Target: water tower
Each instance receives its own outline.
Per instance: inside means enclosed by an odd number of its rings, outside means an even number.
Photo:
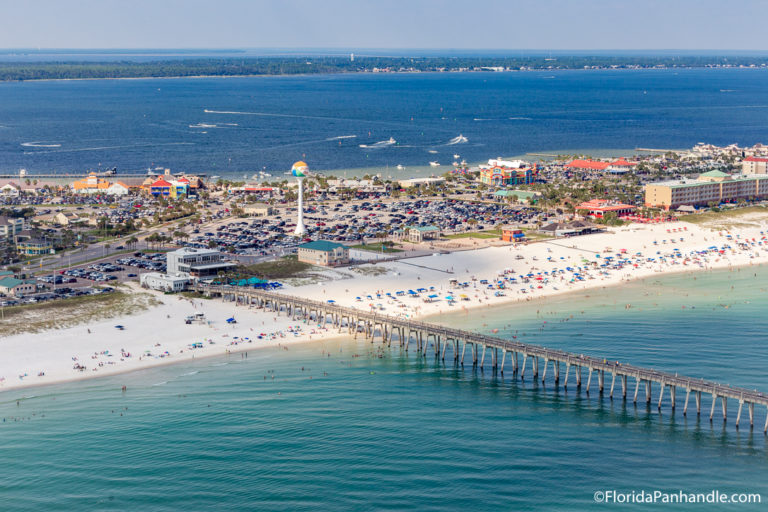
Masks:
[[[304,225],[303,214],[303,179],[308,171],[308,166],[304,161],[299,161],[294,163],[291,170],[291,174],[297,178],[298,186],[298,216],[296,228],[294,234],[297,236],[302,236],[306,233],[306,229]]]

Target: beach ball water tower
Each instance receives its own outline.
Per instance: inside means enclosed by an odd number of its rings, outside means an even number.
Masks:
[[[304,161],[298,161],[293,164],[291,171],[292,175],[297,178],[298,186],[298,217],[296,227],[294,234],[297,236],[303,236],[306,232],[303,217],[303,178],[307,176],[308,166]]]

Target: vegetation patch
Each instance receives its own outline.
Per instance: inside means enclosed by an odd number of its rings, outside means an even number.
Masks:
[[[386,274],[388,272],[388,268],[372,265],[370,266],[363,266],[349,267],[349,270],[356,273],[367,276],[377,276]]]
[[[25,333],[36,333],[54,329],[68,328],[77,325],[96,322],[124,315],[133,314],[164,303],[150,294],[142,293],[125,293],[116,291],[108,293],[76,297],[34,304],[4,307],[0,316],[0,336],[9,336]]]
[[[262,279],[284,279],[294,277],[302,277],[307,271],[313,267],[312,265],[292,258],[282,258],[277,260],[248,265],[239,266],[236,272],[235,278],[258,277]]]
[[[386,242],[383,244],[362,244],[350,246],[350,248],[364,250],[373,252],[394,253],[404,252],[402,251],[404,250],[393,247],[390,242]]]
[[[679,220],[706,227],[714,228],[751,227],[759,225],[766,220],[768,220],[768,208],[760,206],[752,206],[743,208],[732,208],[716,211],[710,211],[703,213],[680,216]]]
[[[501,236],[501,229],[495,229],[493,230],[488,230],[471,232],[459,233],[444,235],[443,234],[443,238],[452,239],[472,238],[485,239],[499,239]]]

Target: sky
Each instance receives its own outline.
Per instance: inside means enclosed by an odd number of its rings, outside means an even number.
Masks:
[[[768,14],[768,0],[0,0],[0,48],[254,48],[531,49],[576,50],[584,49],[659,49],[768,50],[765,25]]]

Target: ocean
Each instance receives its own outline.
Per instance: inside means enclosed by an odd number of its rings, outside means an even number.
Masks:
[[[144,173],[147,168],[168,167],[174,172],[203,173],[241,180],[261,170],[272,175],[271,180],[281,179],[294,161],[304,158],[314,170],[342,175],[380,174],[383,178],[426,175],[448,171],[459,158],[471,163],[534,152],[630,151],[637,147],[690,148],[698,142],[749,145],[765,141],[765,127],[768,122],[768,92],[765,69],[682,69],[678,70],[592,70],[485,73],[360,74],[216,78],[55,81],[0,83],[0,172],[15,173],[22,167],[33,173],[75,173],[117,167],[120,172]],[[429,167],[431,160],[442,166]]]
[[[88,381],[0,393],[0,495],[6,510],[353,510],[592,510],[596,491],[761,493],[768,500],[768,445],[762,431],[766,410],[757,406],[755,430],[734,428],[735,404],[730,404],[728,424],[671,411],[666,400],[663,410],[570,389],[555,388],[550,377],[545,385],[490,372],[417,357],[415,352],[357,340],[341,340],[249,351],[247,357],[236,354]],[[538,301],[474,310],[472,314],[432,317],[435,321],[531,342],[767,391],[768,267],[745,267],[738,270],[672,275]],[[729,510],[725,505],[656,505],[660,509]],[[733,505],[732,510],[764,510],[765,505]],[[643,505],[607,507],[641,509]]]

